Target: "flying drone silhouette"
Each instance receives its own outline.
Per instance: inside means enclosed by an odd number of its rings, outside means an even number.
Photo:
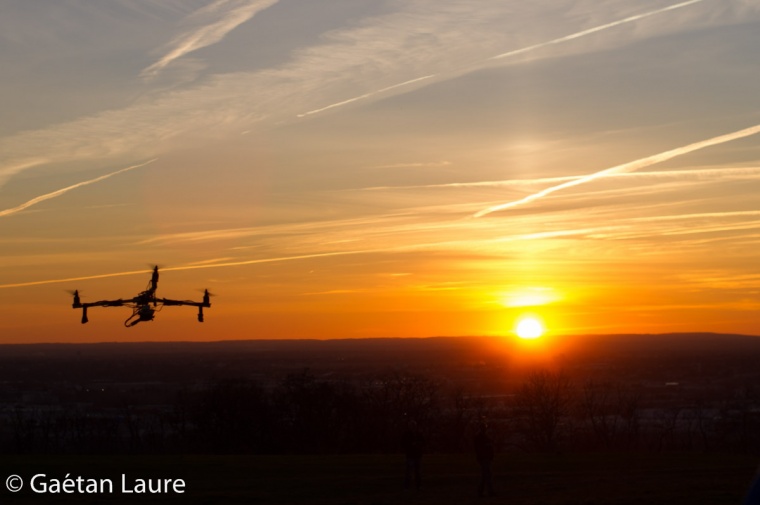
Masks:
[[[88,323],[87,308],[92,307],[117,307],[126,306],[133,309],[132,315],[125,320],[124,325],[129,328],[141,322],[153,321],[156,312],[161,310],[165,306],[191,306],[198,307],[197,322],[204,322],[203,308],[211,307],[209,290],[204,290],[203,300],[199,302],[188,300],[175,300],[155,297],[159,278],[158,266],[154,266],[151,279],[148,284],[145,291],[130,299],[106,300],[81,304],[80,296],[78,290],[73,291],[73,303],[72,308],[76,309],[81,308],[82,312],[81,324]]]

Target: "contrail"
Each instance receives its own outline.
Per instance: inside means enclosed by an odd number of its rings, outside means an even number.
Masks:
[[[209,264],[197,264],[165,268],[161,269],[163,272],[228,267],[298,260],[336,256],[361,254],[386,251],[388,249],[377,249],[375,250],[341,251],[281,257],[268,258]],[[122,272],[110,273],[88,276],[44,280],[0,285],[0,289],[23,287],[90,280],[144,274],[148,271],[144,270],[135,270]]]
[[[406,246],[340,251],[307,254],[225,262],[208,264],[199,263],[175,267],[162,268],[162,272],[231,267],[309,259],[366,254],[413,250],[420,247],[428,247],[434,244],[419,244],[415,246]],[[134,270],[130,271],[118,272],[87,276],[44,280],[0,285],[0,289],[24,287],[99,279],[135,275],[144,275],[149,270]]]
[[[347,189],[342,191],[389,191],[419,189],[475,188],[480,187],[496,187],[533,186],[538,184],[563,183],[580,179],[585,176],[567,176],[549,177],[530,179],[512,179],[470,182],[460,182],[432,184],[393,186],[377,186]],[[739,167],[735,168],[709,168],[689,170],[672,170],[609,174],[608,177],[633,178],[680,178],[742,176],[757,178],[760,173],[760,167]]]
[[[189,18],[193,19],[218,16],[217,20],[197,27],[193,30],[182,34],[170,42],[171,48],[169,52],[156,62],[143,70],[141,76],[146,77],[155,75],[172,62],[187,54],[220,42],[227,34],[240,25],[248,21],[261,11],[275,5],[280,0],[261,0],[250,2],[219,0],[191,14]],[[234,5],[228,12],[223,10],[230,2]]]
[[[672,10],[685,7],[705,0],[690,0],[684,2],[641,14],[630,16],[626,18],[595,27],[572,34],[544,42],[500,54],[491,58],[493,60],[514,56],[548,46],[565,42],[579,38],[624,24],[634,22],[652,16]]]
[[[705,1],[706,0],[688,0],[688,1],[672,5],[667,7],[636,15],[595,27],[584,30],[565,36],[518,49],[507,52],[488,58],[486,61],[496,60],[511,57],[545,47],[569,41],[589,35],[621,25],[634,22],[645,18]],[[364,99],[377,94],[424,80],[438,76],[433,74],[399,83],[376,91],[369,92],[365,94],[297,115],[299,118],[318,113]]]
[[[88,280],[132,275],[145,274],[148,270],[141,270],[139,271],[131,271],[105,274],[81,277],[77,277],[36,281],[21,283],[17,283],[0,285],[0,289],[7,288],[25,287],[50,284]]]
[[[476,213],[474,217],[481,217],[491,213],[525,204],[534,201],[557,191],[589,182],[596,179],[619,173],[633,172],[639,169],[669,160],[675,157],[690,153],[700,149],[728,142],[760,133],[760,124],[752,127],[708,139],[637,160],[619,165],[548,188],[515,201],[486,208]]]
[[[336,103],[317,109],[300,114],[296,117],[303,117],[341,106],[367,98],[373,95],[383,93],[391,90],[400,87],[435,77],[434,74],[413,79],[377,90],[372,92]]]
[[[62,195],[74,189],[101,181],[124,172],[145,166],[157,160],[157,157],[141,164],[130,166],[108,174],[89,180],[78,183],[34,198],[15,207],[0,211],[0,217],[11,215],[21,211],[27,208],[42,202]]]

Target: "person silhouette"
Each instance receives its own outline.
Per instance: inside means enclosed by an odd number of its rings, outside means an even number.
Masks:
[[[742,502],[742,505],[756,505],[760,504],[760,467],[758,467],[756,474],[751,484],[749,489]]]
[[[494,450],[494,445],[489,433],[488,424],[484,421],[482,421],[474,438],[474,447],[476,458],[479,464],[481,472],[480,482],[478,488],[478,496],[482,497],[486,493],[490,496],[495,496],[492,477],[492,465],[495,453]]]
[[[413,479],[416,490],[421,487],[421,460],[424,450],[425,440],[416,422],[412,420],[408,425],[406,430],[402,438],[402,447],[404,451],[406,464],[405,471],[405,479],[404,486],[407,490],[410,486]]]

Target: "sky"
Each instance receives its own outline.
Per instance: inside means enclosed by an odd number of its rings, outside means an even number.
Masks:
[[[419,337],[447,335],[509,335],[522,316],[535,314],[552,335],[707,331],[760,334],[760,199],[760,64],[760,0],[194,0],[40,0],[4,0],[0,13],[0,343],[307,338]],[[84,326],[68,292],[78,288],[83,302],[130,298],[146,288],[153,264],[161,267],[158,297],[200,300],[204,287],[215,293],[202,325],[191,307],[167,307],[151,322],[125,329],[128,307],[91,308]]]

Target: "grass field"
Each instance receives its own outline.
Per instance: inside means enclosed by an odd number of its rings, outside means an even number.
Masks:
[[[397,455],[284,456],[3,456],[1,468],[0,503],[129,503],[272,504],[388,505],[395,504],[426,505],[442,504],[585,505],[667,505],[677,504],[704,505],[739,504],[754,474],[759,459],[749,455],[708,454],[578,454],[550,455],[512,453],[499,455],[493,468],[498,497],[477,498],[478,468],[470,455],[426,455],[423,460],[423,486],[419,491],[403,489],[403,456]],[[41,473],[62,481],[68,472],[70,478],[113,479],[115,490],[109,494],[36,494],[29,489],[31,476]],[[129,482],[134,478],[182,478],[187,483],[184,494],[125,494],[121,492],[121,474],[126,474]],[[5,480],[12,473],[24,478],[25,488],[14,495],[5,489]]]

